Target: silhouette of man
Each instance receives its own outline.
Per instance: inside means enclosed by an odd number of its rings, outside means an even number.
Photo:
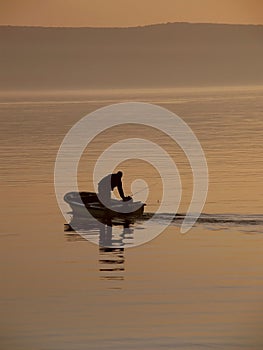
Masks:
[[[120,197],[124,200],[122,201],[127,201],[131,199],[131,197],[125,197],[122,186],[122,176],[123,174],[120,170],[116,173],[107,175],[99,182],[98,187],[98,194],[100,201],[104,204],[109,204],[111,199],[111,190],[112,192],[116,186],[117,186]]]

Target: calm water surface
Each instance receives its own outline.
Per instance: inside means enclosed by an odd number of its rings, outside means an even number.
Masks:
[[[1,244],[1,287],[0,291],[1,315],[0,339],[1,349],[160,349],[263,349],[263,259],[262,255],[263,235],[262,197],[263,193],[263,96],[263,87],[240,88],[231,89],[193,89],[150,91],[81,92],[59,92],[12,94],[0,94],[1,141],[0,156],[2,201],[0,234]],[[180,233],[180,216],[157,238],[137,248],[112,250],[100,248],[77,234],[63,231],[64,220],[56,203],[53,185],[54,163],[59,146],[70,127],[86,114],[103,106],[124,101],[140,101],[158,104],[178,114],[193,130],[201,143],[206,155],[209,169],[209,193],[203,213],[198,223],[185,235]],[[148,138],[165,148],[177,164],[183,183],[183,195],[179,211],[185,214],[191,198],[192,185],[191,170],[183,153],[164,136],[153,130],[137,129],[131,126],[106,133],[95,139],[83,155],[79,169],[79,185],[81,189],[92,189],[91,175],[94,163],[102,150],[117,139],[134,135]],[[121,164],[125,177],[125,191],[130,194],[130,181],[139,176],[150,184],[146,210],[153,213],[161,197],[162,188],[157,176],[147,164],[134,161]],[[143,231],[145,222],[141,221],[130,228],[114,227],[114,235],[130,237]],[[167,218],[160,215],[152,225],[160,225]],[[94,226],[88,234],[99,235],[99,228]]]

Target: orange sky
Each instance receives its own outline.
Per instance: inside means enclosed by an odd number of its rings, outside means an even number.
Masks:
[[[263,24],[263,0],[0,0],[0,24],[5,25],[23,25],[46,26],[101,26],[105,27],[118,26],[132,26],[158,23],[182,21],[195,22]]]

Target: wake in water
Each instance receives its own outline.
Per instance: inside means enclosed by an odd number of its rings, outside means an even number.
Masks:
[[[207,214],[203,213],[205,214],[201,214],[196,223],[207,224],[221,224],[235,226],[251,226],[249,225],[258,226],[263,226],[263,215],[255,214],[256,215],[249,214],[251,215],[235,214]],[[175,214],[166,213],[158,214],[154,215],[154,213],[145,213],[143,216],[143,220],[147,220],[151,218],[158,223],[163,223],[171,220],[171,225],[180,224],[183,220],[187,214],[181,213]],[[262,230],[263,233],[263,227]]]

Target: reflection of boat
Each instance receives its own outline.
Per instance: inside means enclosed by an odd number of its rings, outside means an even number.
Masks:
[[[94,219],[86,220],[85,232],[81,231],[81,234],[74,232],[75,233],[65,231],[65,236],[68,242],[74,242],[86,240],[89,235],[93,236],[97,235],[97,242],[99,246],[100,280],[114,281],[114,285],[111,285],[107,288],[122,289],[121,285],[116,284],[117,281],[123,281],[124,277],[125,269],[124,240],[130,240],[133,233],[133,228],[126,227],[126,225],[123,225],[123,230],[120,225],[116,226],[112,226],[106,225]],[[117,236],[115,231],[114,233],[114,228],[115,229],[120,232]]]
[[[72,210],[73,219],[80,218],[87,218],[88,216],[87,210],[94,217],[105,222],[110,221],[115,219],[119,219],[132,222],[133,220],[142,216],[144,211],[145,204],[138,201],[134,202],[132,199],[126,202],[114,199],[111,199],[110,206],[108,207],[104,206],[99,200],[97,194],[93,192],[69,192],[64,196],[64,200],[69,204]]]
[[[124,273],[125,269],[124,265],[125,261],[124,252],[124,248],[114,248],[100,247],[99,252],[99,259],[101,276],[99,277],[103,280],[120,281],[124,280]]]

